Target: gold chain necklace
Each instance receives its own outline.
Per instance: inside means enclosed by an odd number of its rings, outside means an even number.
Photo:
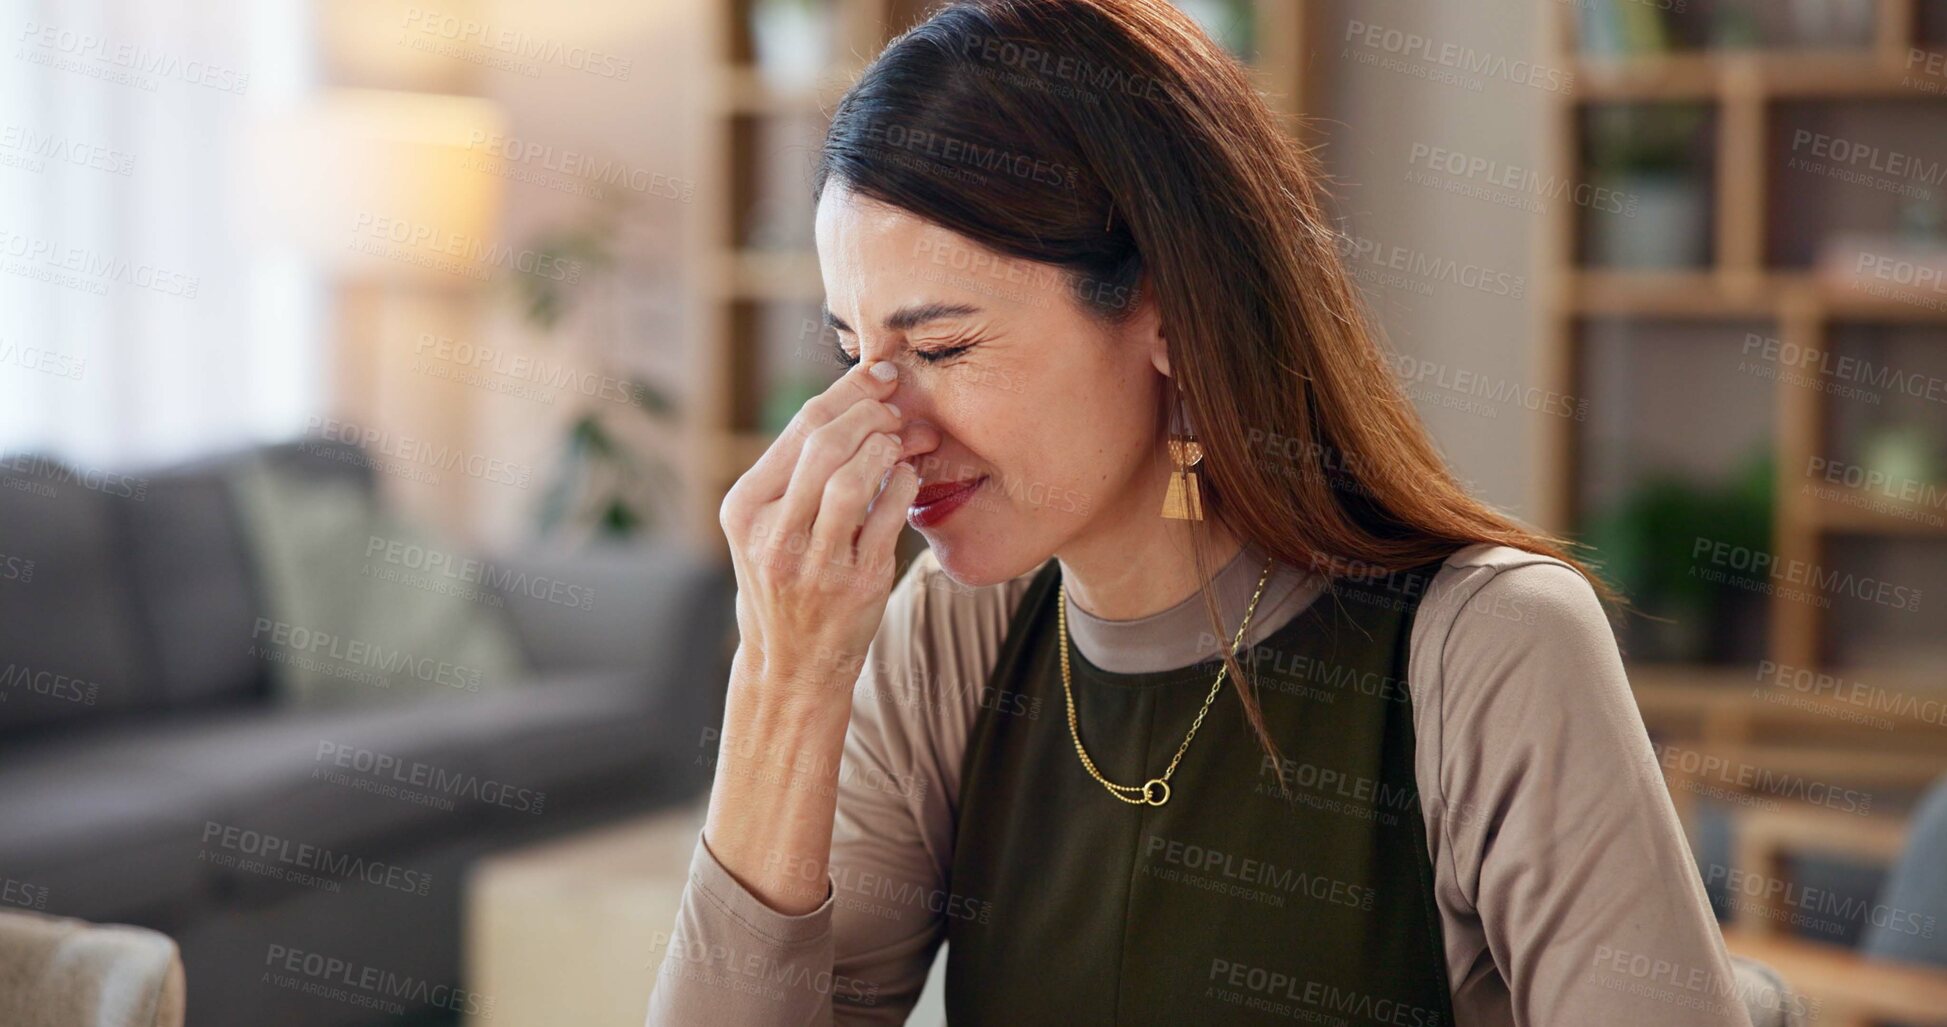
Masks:
[[[1077,753],[1086,770],[1116,798],[1127,803],[1161,806],[1170,798],[1169,780],[1194,737],[1225,679],[1228,665],[1221,666],[1209,691],[1185,738],[1161,776],[1150,779],[1140,786],[1115,784],[1109,781],[1101,774],[1083,746],[1078,731],[1076,708],[1072,693],[1068,638],[1065,613],[1065,583],[1058,586],[1058,625],[1061,675],[1067,704],[1068,722]],[[1240,645],[1268,579],[1273,560],[1268,560],[1249,607],[1233,641],[1232,652]]]

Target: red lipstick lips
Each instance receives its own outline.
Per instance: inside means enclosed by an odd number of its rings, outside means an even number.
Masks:
[[[922,529],[939,524],[968,501],[987,476],[951,482],[935,482],[921,487],[908,511],[908,522],[913,528]]]

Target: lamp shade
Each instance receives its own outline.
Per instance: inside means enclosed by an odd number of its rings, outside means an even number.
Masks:
[[[504,181],[488,143],[504,134],[506,119],[495,103],[476,97],[370,90],[330,90],[298,109],[260,121],[252,132],[249,157],[251,198],[260,230],[296,246],[339,278],[462,284],[495,278],[513,269],[519,258],[493,239]]]

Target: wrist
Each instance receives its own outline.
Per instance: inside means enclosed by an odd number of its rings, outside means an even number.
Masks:
[[[854,679],[848,681],[834,675],[817,676],[793,675],[775,668],[751,668],[741,672],[733,670],[733,678],[726,700],[725,734],[757,739],[786,748],[841,738],[850,719]]]
[[[732,665],[732,687],[788,706],[794,703],[824,705],[839,701],[849,706],[850,694],[862,674],[866,657],[864,653],[849,653],[829,645],[813,645],[774,649],[740,646]]]

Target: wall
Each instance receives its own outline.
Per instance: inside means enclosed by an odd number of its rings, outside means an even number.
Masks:
[[[1531,354],[1537,326],[1533,252],[1539,217],[1518,205],[1544,202],[1530,193],[1484,185],[1481,178],[1430,170],[1436,148],[1527,170],[1540,167],[1548,96],[1549,77],[1528,65],[1540,52],[1535,3],[1458,4],[1391,0],[1325,0],[1317,5],[1312,48],[1323,151],[1357,275],[1404,371],[1419,380],[1408,389],[1458,475],[1490,503],[1524,516],[1540,498],[1533,488],[1533,441],[1549,416],[1514,403],[1476,397],[1475,390],[1542,389]],[[1481,188],[1491,199],[1447,191]]]

